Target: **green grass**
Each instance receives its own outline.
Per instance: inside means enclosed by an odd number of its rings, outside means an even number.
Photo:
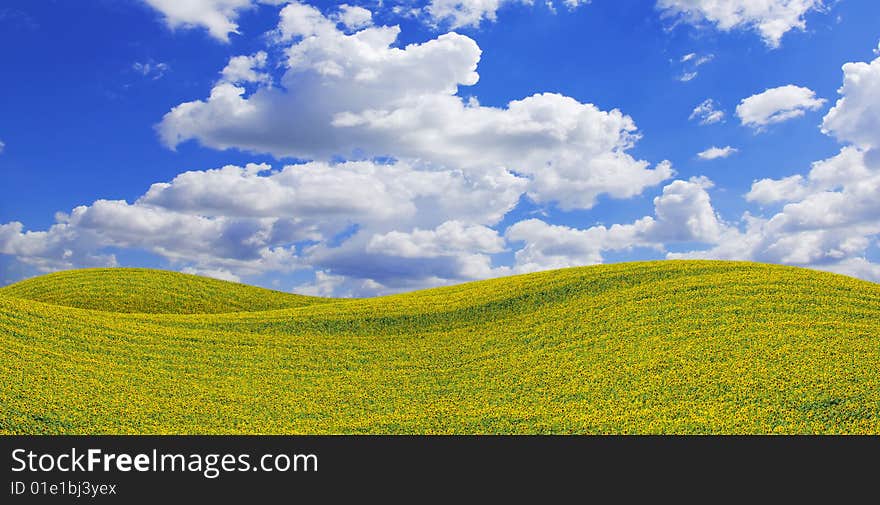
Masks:
[[[53,274],[0,289],[0,433],[880,433],[880,285],[811,270],[747,263],[695,261],[664,261],[577,268],[472,283],[374,299],[337,300],[302,297],[172,273],[129,269],[95,270]]]

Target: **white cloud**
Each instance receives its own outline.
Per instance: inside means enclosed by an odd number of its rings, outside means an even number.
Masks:
[[[516,272],[528,272],[575,266],[598,264],[603,261],[602,251],[613,249],[613,239],[616,234],[612,234],[604,227],[596,227],[585,230],[581,230],[565,226],[553,225],[537,219],[530,219],[513,224],[506,232],[506,236],[510,241],[524,241],[524,246],[516,252]],[[624,233],[629,231],[619,230]]]
[[[211,36],[221,41],[228,42],[230,33],[238,33],[238,26],[235,22],[241,12],[255,7],[258,3],[279,4],[284,0],[143,0],[150,6],[160,12],[169,28],[175,29],[180,28],[201,27],[207,29]]]
[[[764,179],[754,182],[751,190],[746,196],[747,200],[762,203],[791,202],[798,202],[811,195],[847,187],[858,181],[870,180],[872,172],[866,164],[868,159],[865,152],[855,147],[850,146],[842,149],[836,156],[813,163],[807,176],[796,175],[777,180],[771,179]]]
[[[318,8],[293,0],[280,11],[280,20],[278,26],[279,40],[285,42],[299,37],[303,38],[316,35],[330,36],[337,31],[336,26],[337,22],[324,16]],[[345,11],[341,9],[332,17],[339,19]]]
[[[701,125],[708,125],[718,123],[723,121],[725,117],[725,111],[718,109],[718,103],[709,98],[694,108],[688,120],[698,119]]]
[[[0,140],[0,154],[2,154],[5,149],[6,145],[4,141]]]
[[[880,190],[880,162],[875,154],[852,146],[843,148],[836,156],[814,163],[807,177],[797,175],[778,180],[766,179],[755,182],[746,198],[757,203],[784,203],[782,209],[769,218],[757,217],[747,213],[744,217],[745,231],[730,229],[715,246],[710,250],[668,255],[674,258],[707,258],[749,260],[821,268],[826,270],[855,272],[853,265],[861,265],[859,272],[873,272],[875,267],[867,268],[864,258],[870,245],[876,242],[880,229],[880,200],[876,196]]]
[[[687,181],[677,180],[664,187],[662,194],[654,199],[655,214],[656,218],[645,234],[645,239],[658,244],[665,242],[703,242],[712,243],[718,239],[725,227],[713,209],[707,190],[714,186],[707,177],[693,177]]]
[[[618,110],[605,111],[561,94],[538,93],[496,108],[458,97],[460,87],[476,84],[481,49],[472,39],[452,32],[420,44],[396,46],[400,28],[367,25],[365,13],[342,8],[326,13],[294,1],[283,9],[274,40],[284,52],[283,75],[276,87],[268,73],[267,52],[231,57],[207,99],[180,104],[167,114],[158,131],[169,146],[191,138],[211,147],[241,149],[316,160],[279,169],[255,164],[181,173],[171,181],[154,184],[135,202],[101,200],[74,209],[45,231],[28,231],[18,222],[0,225],[0,251],[43,270],[84,266],[115,265],[114,249],[142,249],[162,257],[184,271],[233,280],[262,273],[312,269],[316,279],[297,287],[298,292],[327,295],[379,294],[540,269],[602,262],[605,252],[644,248],[665,252],[671,244],[705,244],[709,249],[667,256],[748,259],[810,266],[876,278],[879,267],[864,259],[878,234],[880,179],[877,158],[877,62],[847,64],[840,100],[824,120],[823,130],[850,144],[838,155],[814,164],[808,174],[755,181],[745,200],[765,205],[778,204],[769,217],[744,216],[742,230],[722,221],[711,205],[708,178],[672,181],[654,200],[654,213],[628,223],[578,229],[531,219],[512,224],[502,235],[495,229],[524,196],[565,209],[590,209],[601,195],[628,199],[674,176],[669,162],[653,166],[628,154],[640,136],[633,120]],[[759,128],[822,106],[811,89],[786,86],[745,99],[736,110],[744,124]],[[710,98],[695,108],[689,118],[708,125],[724,120],[724,111]],[[493,258],[521,243],[512,266],[495,265]],[[737,150],[729,146],[700,152],[702,160],[728,156]],[[696,67],[703,58],[695,53],[682,61]],[[394,161],[380,164],[375,158],[388,156]],[[374,161],[330,162],[338,158]]]
[[[285,220],[276,218],[234,219],[223,216],[210,216],[186,214],[165,208],[136,203],[131,205],[123,201],[99,200],[89,206],[76,207],[64,221],[68,231],[80,238],[86,238],[92,247],[114,247],[147,250],[176,262],[195,265],[205,269],[235,270],[245,275],[268,270],[288,271],[296,267],[294,247],[275,246],[273,242],[291,242],[298,237],[299,228],[289,229]]]
[[[870,179],[872,174],[866,164],[866,152],[854,147],[844,147],[839,154],[831,158],[813,163],[810,171],[805,178],[798,174],[778,180],[770,179],[764,179],[754,182],[750,191],[746,196],[747,200],[764,204],[784,202],[796,202],[804,200],[808,195],[829,191],[834,191],[852,184],[856,181]]]
[[[873,263],[862,257],[852,257],[823,267],[824,269],[833,272],[875,282],[880,283],[880,264]]]
[[[378,294],[429,287],[470,280],[482,279],[511,273],[511,269],[507,267],[494,267],[490,255],[484,252],[460,251],[453,253],[451,249],[436,248],[432,247],[432,238],[438,234],[437,230],[418,230],[416,234],[406,234],[402,236],[380,237],[379,244],[369,245],[373,236],[366,230],[362,230],[337,247],[332,247],[325,243],[318,244],[305,250],[304,255],[311,266],[318,270],[344,277],[346,282],[339,290],[356,294]],[[417,255],[424,252],[426,256]]]
[[[806,196],[807,190],[804,184],[802,175],[794,175],[786,178],[776,180],[772,179],[764,179],[753,182],[751,189],[746,196],[747,201],[763,204],[770,204],[780,202],[799,200]]]
[[[221,269],[202,269],[190,267],[186,267],[181,270],[181,272],[194,275],[198,275],[233,282],[240,282],[241,278],[227,270]]]
[[[426,8],[426,12],[437,22],[446,20],[452,28],[468,26],[479,26],[482,21],[496,21],[498,10],[502,4],[521,0],[431,0]]]
[[[151,78],[153,80],[157,80],[162,78],[170,68],[168,64],[161,62],[147,61],[149,62],[136,62],[132,64],[132,69],[143,76]]]
[[[726,231],[726,226],[721,222],[713,208],[707,191],[713,184],[703,176],[686,181],[677,180],[664,187],[662,194],[654,199],[655,217],[646,216],[630,224],[616,224],[608,228],[601,225],[582,230],[565,226],[553,225],[537,219],[522,220],[508,228],[505,235],[510,241],[521,241],[526,244],[515,254],[516,262],[515,271],[524,272],[602,263],[602,252],[626,250],[636,247],[647,247],[662,251],[668,243],[691,242],[716,243]]]
[[[721,148],[713,146],[697,154],[698,158],[704,160],[713,160],[722,158],[726,158],[738,152],[738,149],[728,146]]]
[[[373,295],[509,274],[544,267],[581,263],[594,256],[572,255],[565,259],[529,234],[527,224],[516,224],[507,234],[511,239],[530,241],[525,250],[517,252],[517,268],[493,265],[492,255],[507,251],[506,239],[491,227],[512,209],[525,188],[524,181],[500,170],[495,177],[472,180],[459,171],[419,170],[402,163],[385,165],[368,162],[351,162],[334,165],[316,162],[272,170],[268,165],[228,166],[214,170],[185,172],[166,183],[157,183],[134,202],[100,200],[58,216],[58,222],[47,231],[25,231],[21,223],[0,224],[0,253],[12,255],[45,271],[74,267],[116,265],[110,249],[143,249],[165,258],[184,271],[231,280],[269,272],[283,273],[296,269],[315,269],[316,282],[298,287],[299,292],[345,295]],[[669,183],[655,200],[655,217],[646,217],[632,224],[593,228],[584,233],[601,239],[595,258],[601,258],[601,251],[643,247],[661,248],[664,241],[714,240],[722,226],[714,214],[705,190],[712,184],[704,178]]]
[[[710,62],[715,58],[714,54],[707,54],[696,59],[693,63],[694,67],[699,67],[706,64]]]
[[[315,271],[315,282],[298,286],[293,291],[296,293],[308,296],[328,297],[339,296],[353,296],[351,292],[345,293],[340,293],[340,287],[345,284],[346,278],[338,275],[333,275],[321,270]]]
[[[580,6],[589,4],[593,0],[564,0],[563,2],[566,7],[570,9],[574,9]]]
[[[484,21],[493,22],[497,20],[497,11],[506,4],[517,3],[529,5],[533,4],[533,0],[429,0],[425,10],[433,23],[448,23],[451,28],[470,27],[477,27]],[[564,0],[564,4],[570,11],[582,5],[589,4],[591,0]],[[555,13],[552,2],[545,2],[549,9]]]
[[[101,200],[76,209],[46,232],[26,232],[20,224],[8,224],[0,243],[4,251],[49,269],[115,260],[105,252],[118,248],[144,249],[165,258],[181,269],[230,279],[306,268],[316,271],[315,281],[297,289],[316,293],[377,294],[508,274],[512,267],[493,265],[493,256],[507,250],[506,239],[493,228],[526,195],[538,202],[551,202],[563,208],[590,208],[600,195],[628,199],[674,175],[668,161],[654,167],[627,154],[640,136],[632,119],[618,110],[605,111],[557,93],[536,94],[498,108],[457,97],[458,87],[476,84],[480,49],[472,39],[452,32],[420,44],[396,47],[399,27],[369,26],[357,29],[346,8],[325,14],[313,7],[295,2],[285,6],[273,40],[283,52],[283,73],[276,87],[268,74],[268,52],[232,57],[206,100],[184,103],[170,111],[158,129],[169,146],[191,137],[213,148],[231,147],[317,161],[272,170],[268,165],[229,166],[214,170],[184,172],[169,182],[156,183],[134,203]],[[391,157],[393,162],[358,161],[330,163],[339,158]],[[665,226],[650,219],[642,224],[658,231]]]
[[[688,82],[694,79],[699,75],[698,68],[710,62],[714,59],[714,54],[709,53],[702,56],[696,53],[688,53],[681,57],[679,61],[682,65],[683,69],[682,74],[677,77],[678,80],[682,82]]]
[[[351,30],[358,30],[369,26],[373,24],[372,16],[372,12],[365,8],[357,6],[353,6],[346,4],[342,4],[339,8],[339,13],[336,19],[346,27]]]
[[[779,123],[803,116],[807,110],[817,110],[825,104],[826,99],[816,98],[815,92],[808,88],[791,85],[774,88],[768,89],[761,93],[743,99],[736,109],[736,113],[744,126],[748,126],[759,131],[769,125]]]
[[[255,83],[271,84],[271,76],[264,72],[258,71],[266,67],[268,56],[265,51],[260,51],[252,55],[243,55],[232,57],[221,72],[222,81],[232,84]]]
[[[12,255],[43,270],[115,264],[115,258],[104,252],[110,248],[143,249],[165,258],[181,268],[225,278],[314,267],[331,275],[346,275],[346,292],[358,294],[443,284],[458,280],[482,278],[493,275],[490,254],[504,250],[504,243],[490,227],[512,209],[525,189],[526,181],[500,169],[474,180],[459,171],[416,169],[404,163],[380,164],[369,162],[328,163],[314,162],[272,170],[268,165],[228,166],[214,170],[185,172],[166,183],[155,183],[135,203],[101,200],[59,216],[57,224],[46,231],[26,232],[20,222],[0,226],[0,253]],[[338,247],[331,242],[354,228],[355,233]]]
[[[880,58],[870,63],[847,63],[844,67],[844,83],[840,90],[842,97],[823,120],[823,131],[848,144],[837,155],[814,163],[806,175],[797,174],[779,179],[765,179],[754,181],[746,199],[763,205],[776,204],[782,207],[768,218],[744,214],[745,229],[729,231],[717,246],[705,251],[696,251],[669,257],[704,257],[726,259],[742,259],[798,265],[833,271],[880,282],[880,266],[867,260],[868,250],[880,238],[880,198],[880,162],[877,97],[880,80]]]
[[[560,94],[538,94],[510,102],[505,108],[481,106],[476,100],[465,101],[456,94],[460,86],[475,85],[481,50],[471,38],[450,32],[427,42],[399,48],[393,45],[399,35],[399,27],[371,27],[349,34],[338,30],[335,23],[313,7],[291,2],[282,11],[278,38],[291,44],[286,50],[288,67],[278,88],[265,86],[248,95],[245,89],[228,82],[217,83],[208,99],[181,104],[167,114],[158,128],[163,140],[169,147],[192,138],[209,147],[242,149],[307,159],[385,156],[467,173],[474,177],[503,168],[529,177],[528,195],[539,202],[556,202],[563,208],[590,208],[601,194],[627,199],[673,176],[672,168],[666,161],[653,167],[627,153],[639,137],[633,120],[617,110],[605,111]]]
[[[380,231],[390,231],[397,227],[435,227],[450,219],[471,223],[494,224],[513,208],[524,190],[526,181],[502,170],[472,178],[458,171],[444,170],[419,170],[405,163],[385,164],[362,161],[337,164],[318,162],[287,166],[279,171],[271,171],[267,165],[229,166],[214,170],[184,172],[170,182],[154,184],[137,202],[191,214],[240,218],[292,218],[304,237],[321,240],[328,239],[353,223]]]
[[[843,66],[844,80],[839,92],[842,96],[824,118],[822,126],[823,132],[834,136],[841,141],[855,144],[865,148],[880,149],[880,88],[880,56],[869,63],[864,62],[848,63]]]
[[[37,267],[40,271],[49,271],[77,267],[108,267],[117,265],[115,256],[111,254],[97,254],[93,252],[94,247],[87,238],[83,238],[71,231],[66,223],[62,222],[54,225],[48,231],[25,231],[21,222],[12,222],[0,225],[0,253],[14,256],[23,263]]]
[[[793,29],[805,30],[806,24],[804,17],[809,11],[820,9],[823,4],[822,0],[657,0],[657,6],[665,15],[678,17],[683,20],[696,24],[706,22],[713,24],[722,31],[729,31],[735,29],[753,29],[758,31],[765,43],[772,48],[778,47],[783,36]]]
[[[366,251],[370,253],[378,253],[405,258],[430,258],[475,252],[482,253],[498,253],[504,251],[504,241],[493,229],[480,225],[467,225],[455,220],[445,222],[433,230],[423,230],[416,228],[410,232],[404,232],[394,231],[383,234],[374,235],[367,244]]]

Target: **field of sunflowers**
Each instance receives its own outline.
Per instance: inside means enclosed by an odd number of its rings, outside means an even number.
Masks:
[[[171,272],[130,269],[81,270],[51,274],[0,289],[0,434],[124,434],[525,433],[880,433],[880,285],[819,271],[741,262],[660,261],[564,269],[369,299],[311,298]]]

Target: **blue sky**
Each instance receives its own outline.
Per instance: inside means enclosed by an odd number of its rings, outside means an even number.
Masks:
[[[821,268],[880,282],[880,207],[872,197],[880,187],[880,61],[878,55],[880,4],[871,1],[731,0],[726,9],[704,0],[525,2],[298,2],[243,0],[144,0],[69,2],[10,0],[0,10],[0,34],[5,72],[0,88],[0,284],[58,269],[103,266],[142,266],[174,269],[302,292],[329,295],[371,295],[564,266],[674,257],[752,260]]]

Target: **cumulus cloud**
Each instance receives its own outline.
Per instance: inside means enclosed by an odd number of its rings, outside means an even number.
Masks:
[[[766,204],[784,202],[799,202],[811,195],[830,191],[834,191],[838,188],[843,188],[857,181],[870,178],[872,174],[866,164],[866,153],[855,147],[849,146],[842,149],[836,156],[813,163],[811,169],[805,178],[799,174],[781,179],[764,179],[753,182],[751,190],[746,196],[747,200]]]
[[[745,196],[746,200],[773,209],[768,218],[747,213],[742,218],[743,229],[731,228],[725,232],[717,245],[707,250],[668,255],[675,258],[708,258],[749,260],[797,265],[838,272],[880,282],[880,265],[870,262],[867,257],[880,236],[880,198],[880,161],[877,102],[880,64],[876,58],[872,63],[861,62],[844,64],[844,82],[840,90],[841,98],[823,119],[823,131],[846,144],[837,155],[813,163],[807,173],[792,175],[778,179],[767,178],[754,181],[749,192]],[[812,92],[801,95],[812,97]]]
[[[325,244],[319,244],[306,251],[310,261],[320,272],[343,277],[342,289],[349,293],[364,294],[380,294],[409,289],[439,286],[450,282],[489,278],[512,273],[510,267],[493,265],[491,255],[506,251],[506,241],[497,231],[486,226],[450,220],[432,229],[415,228],[408,232],[398,231],[370,235],[365,229],[339,247],[329,247]]]
[[[752,29],[758,32],[768,47],[775,48],[779,46],[782,38],[786,33],[794,29],[804,30],[806,26],[805,16],[809,11],[821,9],[823,5],[823,0],[658,0],[657,6],[665,15],[675,17],[688,22],[696,24],[708,22],[724,32],[736,29]]]
[[[279,171],[272,171],[267,165],[229,166],[215,170],[187,172],[179,175],[169,183],[155,183],[138,202],[178,210],[186,213],[252,218],[283,217],[298,218],[302,230],[314,230],[318,224],[323,231],[319,238],[327,238],[355,222],[376,229],[387,230],[396,226],[437,226],[451,218],[467,222],[493,224],[501,219],[517,202],[524,189],[526,181],[501,169],[474,179],[458,171],[444,170],[418,170],[405,163],[384,164],[361,161],[336,164],[317,162],[287,166]]]
[[[259,71],[267,66],[268,54],[264,51],[259,51],[251,56],[243,55],[232,57],[221,72],[222,81],[233,85],[247,83],[254,83],[271,84],[271,77],[269,74]]]
[[[880,264],[873,263],[862,257],[852,257],[824,267],[825,270],[831,271],[837,273],[880,283]]]
[[[285,2],[282,0],[144,0],[144,2],[162,14],[165,23],[172,29],[198,27],[207,29],[211,36],[223,42],[228,42],[230,33],[238,33],[238,26],[236,21],[241,12],[253,8],[259,3],[278,5]]]
[[[155,183],[135,202],[100,200],[57,216],[58,222],[46,231],[25,231],[21,223],[0,224],[0,253],[12,255],[44,271],[75,267],[116,265],[113,249],[141,249],[163,257],[183,271],[230,280],[269,272],[282,273],[297,269],[314,269],[315,281],[297,287],[298,292],[329,295],[375,295],[553,267],[599,262],[602,251],[646,247],[662,250],[666,242],[714,241],[725,227],[714,213],[706,190],[712,183],[703,177],[670,183],[654,201],[655,213],[631,224],[572,231],[533,220],[516,223],[502,236],[493,227],[512,209],[525,188],[525,181],[504,171],[473,181],[460,171],[420,170],[402,162],[386,164],[362,161],[333,164],[314,162],[274,169],[266,165],[228,166],[213,170],[184,172],[167,183]],[[492,256],[509,250],[508,239],[527,243],[516,254],[516,266],[496,265]],[[574,246],[565,236],[577,237]]]
[[[295,2],[283,7],[273,38],[282,54],[283,74],[275,85],[268,72],[269,54],[264,51],[230,58],[207,99],[177,105],[157,128],[169,146],[191,137],[214,148],[232,147],[315,161],[275,168],[262,164],[190,171],[153,185],[134,202],[101,200],[59,215],[57,223],[45,231],[29,231],[20,223],[7,223],[0,232],[0,250],[44,270],[115,263],[115,249],[142,249],[166,259],[177,269],[228,279],[299,269],[315,271],[314,281],[298,287],[299,292],[345,295],[378,294],[509,274],[515,268],[496,264],[494,256],[509,251],[508,238],[495,229],[524,196],[564,208],[590,208],[601,195],[627,199],[674,176],[668,161],[652,166],[627,154],[640,137],[633,120],[618,110],[607,111],[559,94],[538,93],[499,107],[485,107],[472,97],[466,101],[457,95],[458,88],[476,83],[480,49],[472,39],[451,32],[420,44],[397,47],[399,27],[375,26],[344,19],[350,10],[338,9],[326,14],[313,7]],[[714,236],[713,223],[675,210],[683,205],[698,205],[708,181],[694,181],[668,185],[655,202],[656,216],[611,229],[610,247],[660,246],[658,241]],[[524,271],[541,262],[523,260],[517,269]]]
[[[192,138],[205,145],[222,149],[231,147],[304,159],[322,159],[387,156],[478,175],[501,167],[529,178],[528,196],[540,202],[557,202],[562,208],[590,208],[602,193],[618,198],[630,198],[674,175],[668,161],[653,166],[628,154],[639,136],[634,120],[617,110],[604,111],[561,94],[541,93],[510,102],[506,107],[486,107],[473,100],[465,101],[456,94],[460,86],[475,85],[481,50],[471,38],[451,32],[426,42],[395,48],[400,29],[395,26],[371,26],[352,33],[342,32],[334,21],[314,7],[294,2],[282,9],[277,38],[286,44],[286,69],[279,87],[262,86],[250,95],[243,87],[227,81],[217,83],[207,99],[180,104],[167,114],[158,127],[162,140],[171,147]]]
[[[783,208],[769,218],[759,217],[747,213],[743,218],[745,227],[743,231],[732,229],[725,233],[718,245],[708,250],[669,255],[675,258],[708,258],[748,260],[798,265],[843,272],[872,272],[874,267],[868,268],[864,258],[870,245],[875,242],[880,231],[880,201],[876,197],[880,188],[880,161],[876,155],[853,146],[843,148],[836,156],[814,163],[806,177],[796,175],[777,180],[765,179],[753,183],[751,190],[746,196],[747,200],[764,204],[781,204]],[[852,268],[855,264],[862,265],[860,269]]]
[[[714,210],[707,190],[713,187],[712,181],[703,176],[691,178],[687,181],[677,180],[663,188],[662,194],[654,199],[655,216],[645,233],[646,240],[659,244],[665,242],[715,242],[724,230],[725,226]]]
[[[58,216],[58,222],[47,231],[25,231],[21,223],[7,223],[0,228],[0,253],[12,255],[42,270],[115,264],[115,258],[106,251],[115,248],[146,250],[165,258],[182,269],[228,279],[268,272],[285,272],[301,268],[316,268],[329,274],[357,278],[357,287],[348,283],[349,293],[369,288],[371,293],[492,276],[491,254],[504,250],[504,243],[489,226],[496,223],[513,208],[524,191],[526,181],[502,170],[473,179],[461,172],[449,170],[420,170],[404,163],[382,164],[364,161],[333,164],[317,162],[286,166],[279,171],[261,163],[182,173],[169,182],[155,183],[135,202],[99,200]],[[333,244],[342,236],[342,246]]]
[[[379,253],[404,258],[431,258],[472,252],[485,253],[498,253],[504,251],[505,247],[504,241],[495,230],[481,225],[466,225],[458,221],[448,221],[432,230],[423,230],[416,228],[410,232],[404,232],[394,231],[383,234],[374,235],[367,244],[366,251],[370,253]]]
[[[713,99],[709,98],[704,101],[694,108],[688,120],[699,120],[699,124],[704,125],[708,125],[718,123],[723,121],[725,117],[725,112],[719,108],[719,104]]]
[[[800,174],[780,179],[765,179],[754,181],[749,192],[745,195],[747,201],[765,204],[798,200],[806,196],[807,192],[803,178]]]
[[[342,4],[339,8],[339,12],[336,19],[346,27],[351,30],[358,30],[369,26],[373,24],[372,16],[372,12],[365,8],[357,6],[353,6],[346,4]]]
[[[668,161],[651,165],[628,154],[640,137],[634,121],[618,109],[608,111],[556,93],[538,93],[495,108],[458,96],[459,88],[477,83],[481,49],[472,39],[452,32],[418,44],[398,45],[399,27],[374,26],[363,12],[342,6],[326,13],[295,1],[283,7],[271,50],[281,52],[282,74],[276,85],[269,73],[269,52],[231,57],[207,98],[181,104],[167,114],[157,130],[169,147],[191,138],[214,148],[235,148],[311,160],[274,169],[264,163],[191,171],[152,185],[136,201],[101,200],[72,209],[46,230],[33,231],[16,222],[0,225],[0,251],[43,270],[116,264],[115,249],[147,250],[182,270],[232,280],[253,275],[302,269],[314,271],[314,280],[297,287],[298,292],[321,295],[373,295],[548,268],[600,263],[607,252],[646,248],[662,255],[671,246],[707,248],[689,253],[667,253],[667,257],[710,257],[790,263],[875,278],[880,268],[864,258],[879,234],[877,196],[879,187],[875,62],[845,65],[841,98],[823,122],[823,130],[849,144],[835,157],[815,163],[807,174],[755,181],[745,199],[772,208],[768,217],[745,214],[739,227],[721,220],[711,203],[709,179],[699,177],[667,183],[653,201],[654,213],[628,223],[573,228],[533,219],[516,222],[501,233],[498,228],[523,197],[565,209],[588,209],[602,196],[629,199],[675,175]],[[768,92],[744,100],[736,111],[743,123],[759,128],[817,108],[824,102],[806,87],[776,95]],[[725,113],[711,98],[695,108],[690,118],[708,125],[722,121]],[[700,158],[709,159],[733,154],[730,146],[706,150]],[[498,256],[514,252],[514,264],[498,263]]]
[[[549,224],[539,219],[531,219],[517,222],[505,232],[508,240],[524,242],[524,246],[516,252],[516,272],[528,272],[583,265],[599,264],[603,261],[602,250],[613,250],[618,234],[628,233],[628,230],[617,230],[613,233],[603,226],[582,230],[566,226]],[[632,239],[620,241],[626,245],[632,245]]]
[[[823,132],[834,136],[841,141],[855,144],[865,148],[880,149],[880,78],[880,56],[869,63],[863,62],[846,63],[843,67],[844,76],[843,85],[838,91],[842,96],[824,118],[822,126]]]
[[[784,122],[804,115],[806,111],[819,109],[825,104],[826,100],[815,96],[815,92],[808,88],[790,85],[768,89],[761,93],[749,97],[742,100],[736,109],[736,114],[740,118],[742,125],[751,127],[759,131],[769,125]]]
[[[315,280],[310,283],[306,283],[295,287],[293,291],[296,293],[308,296],[328,297],[339,296],[353,296],[353,292],[341,292],[340,288],[346,284],[346,279],[342,276],[330,274],[321,270],[315,271]],[[362,293],[362,290],[357,291]]]
[[[0,154],[2,154],[5,149],[6,145],[4,141],[0,140]]]
[[[664,187],[662,194],[654,199],[654,216],[646,216],[630,224],[616,224],[609,227],[600,225],[585,229],[549,224],[536,218],[519,222],[508,228],[505,235],[509,240],[524,242],[524,246],[515,253],[515,272],[527,272],[548,269],[602,263],[604,251],[618,251],[641,247],[664,250],[667,244],[685,242],[716,243],[728,228],[720,219],[711,204],[711,200],[707,190],[712,187],[712,182],[704,177],[696,177],[687,181],[677,180]]]
[[[698,158],[702,160],[713,160],[717,159],[726,158],[738,152],[738,149],[728,146],[721,148],[713,146],[697,154]]]
[[[430,247],[424,249],[418,244],[406,254],[401,244],[385,240],[380,248],[370,247],[371,235],[366,231],[360,231],[336,248],[322,242],[303,251],[311,266],[320,271],[344,278],[344,283],[338,289],[342,292],[363,295],[379,294],[430,287],[509,274],[512,269],[504,266],[494,266],[491,255],[479,252],[463,251],[453,254],[449,250],[430,252]],[[420,234],[405,237],[404,241],[430,240],[431,234]],[[428,251],[428,256],[412,256],[416,250]],[[400,237],[391,240],[396,242]]]
[[[45,272],[76,267],[103,267],[116,266],[117,262],[114,254],[98,254],[93,252],[95,248],[88,238],[71,231],[68,224],[62,221],[54,225],[48,231],[25,231],[22,222],[12,222],[0,225],[0,253],[16,257],[20,261]]]

